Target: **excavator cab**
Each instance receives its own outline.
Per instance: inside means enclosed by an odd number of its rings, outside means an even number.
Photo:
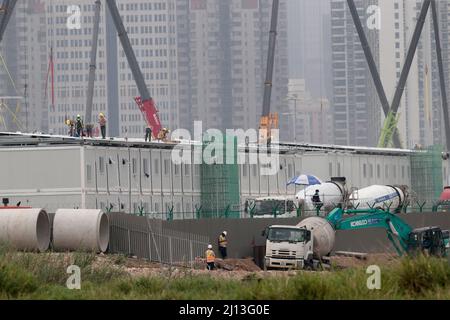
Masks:
[[[427,254],[431,256],[435,256],[440,257],[446,256],[446,241],[448,244],[448,232],[444,232],[438,227],[427,227],[423,228],[415,229],[409,234],[408,245],[408,253],[413,254]]]

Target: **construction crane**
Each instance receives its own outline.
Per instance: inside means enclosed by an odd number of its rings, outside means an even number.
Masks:
[[[152,128],[152,135],[156,139],[162,128],[158,115],[154,100],[153,100],[145,83],[145,81],[122,20],[115,0],[106,0],[107,5],[111,14],[112,19],[115,26],[124,51],[140,94],[140,97],[135,98],[139,108],[143,114],[148,126]],[[86,116],[85,123],[92,122],[92,105],[95,74],[95,68],[98,37],[100,15],[100,1],[95,1],[95,8],[96,10],[95,14],[93,38],[89,79]],[[17,0],[5,0],[0,11],[0,43],[2,39],[8,23],[14,9]]]
[[[146,85],[144,77],[142,73],[131,44],[116,4],[116,0],[106,0],[112,19],[114,23],[125,54],[132,73],[134,77],[140,96],[135,98],[135,100],[144,116],[148,126],[152,128],[152,134],[155,139],[157,139],[162,127],[155,104]]]
[[[345,211],[337,207],[328,215],[327,220],[332,226],[334,230],[353,230],[373,228],[380,228],[386,230],[387,236],[400,256],[404,254],[413,254],[426,252],[433,256],[443,257],[447,255],[447,249],[449,241],[449,234],[447,230],[443,230],[439,227],[427,227],[414,229],[405,222],[397,215],[377,209],[363,210],[349,210]],[[345,215],[351,215],[346,218]]]
[[[271,23],[269,39],[269,43],[266,76],[264,87],[263,110],[260,120],[260,137],[259,141],[268,145],[270,145],[272,137],[272,129],[278,129],[279,124],[278,121],[278,113],[271,113],[271,107],[270,109],[271,100],[273,75],[275,56],[277,29],[278,20],[279,0],[273,0],[272,6]]]
[[[93,28],[92,43],[89,71],[88,85],[85,115],[85,123],[88,130],[92,130],[93,125],[92,122],[92,116],[93,102],[94,90],[96,67],[97,51],[98,45],[99,29],[100,21],[101,1],[97,0],[95,2],[94,24]]]
[[[6,30],[6,28],[11,17],[15,6],[17,2],[17,0],[4,0],[2,4],[0,6],[0,44],[3,39],[4,34]]]
[[[393,146],[398,148],[402,147],[397,126],[399,118],[398,112],[400,104],[405,88],[408,77],[424,25],[429,8],[431,5],[433,17],[433,23],[440,81],[446,140],[447,150],[450,151],[450,124],[444,71],[438,19],[436,5],[436,0],[424,0],[410,44],[399,80],[397,85],[392,103],[390,105],[387,99],[377,67],[375,62],[356,7],[354,0],[346,0],[351,14],[372,76],[382,107],[385,117],[378,144],[378,147],[383,148]]]

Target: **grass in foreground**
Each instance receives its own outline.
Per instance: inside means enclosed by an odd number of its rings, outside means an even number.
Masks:
[[[428,257],[406,258],[391,266],[381,268],[381,277],[382,281],[380,290],[368,290],[366,284],[368,276],[364,268],[347,269],[330,272],[299,272],[297,276],[283,277],[266,277],[250,276],[242,280],[231,280],[212,277],[208,275],[194,276],[187,272],[181,277],[132,277],[120,268],[113,264],[96,265],[96,256],[91,254],[77,253],[69,255],[16,253],[0,249],[0,299],[7,299],[176,299],[200,299],[222,299],[252,300],[265,299],[269,300],[298,299],[450,299],[450,266],[447,260],[440,260]],[[65,268],[72,264],[77,264],[81,269],[82,285],[81,290],[68,290],[65,285],[68,275]]]

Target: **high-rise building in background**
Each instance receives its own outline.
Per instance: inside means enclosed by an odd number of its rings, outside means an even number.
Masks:
[[[117,4],[150,92],[156,102],[162,124],[170,129],[183,128],[191,129],[195,120],[202,120],[204,128],[258,128],[262,105],[272,4],[272,0],[235,0],[227,1],[205,0],[186,0],[152,1],[136,0],[130,1],[118,0]],[[39,37],[30,35],[16,39],[12,35],[23,21],[15,17],[8,27],[11,36],[3,41],[11,57],[9,65],[14,70],[22,70],[29,78],[28,101],[33,101],[33,106],[29,105],[29,118],[42,119],[30,125],[29,129],[65,135],[68,130],[64,120],[76,118],[77,113],[84,117],[90,59],[95,1],[81,0],[76,3],[66,0],[40,2],[42,14],[34,23],[40,23],[39,27],[26,22],[33,33],[39,33]],[[108,135],[115,136],[143,137],[145,122],[134,100],[139,94],[108,10],[102,1],[93,108],[93,120],[101,112],[105,112],[108,120]],[[287,106],[288,59],[287,52],[287,13],[286,0],[281,0],[280,7],[272,99],[272,112],[283,111]],[[29,60],[39,58],[40,82],[35,79],[38,75],[33,69],[19,68],[19,61],[24,62],[16,53],[25,46],[28,51]],[[68,12],[68,6],[79,6],[81,17],[81,28],[69,29],[68,18],[77,11]],[[52,102],[52,84],[47,74],[51,50],[53,54],[55,102]],[[42,113],[39,117],[31,116],[32,109]]]
[[[202,120],[204,128],[257,128],[261,116],[272,2],[268,0],[171,0],[167,1],[119,0],[118,5],[148,87],[157,104],[162,125],[171,129],[181,128],[192,129],[193,121]],[[273,84],[272,111],[280,113],[281,140],[290,140],[294,137],[292,118],[284,115],[292,111],[292,100],[288,93],[288,78],[304,80],[305,91],[318,101],[329,100],[334,122],[327,128],[333,128],[334,144],[376,146],[383,124],[384,116],[346,0],[314,1],[281,0]],[[10,97],[0,99],[0,130],[40,131],[63,135],[68,131],[64,121],[79,114],[84,116],[90,57],[94,9],[94,0],[80,0],[77,4],[81,10],[81,29],[69,29],[67,7],[74,4],[68,0],[40,1],[19,1],[0,47],[7,69],[0,64],[0,97]],[[145,122],[133,99],[139,94],[112,21],[103,2],[94,95],[93,118],[105,111],[108,119],[108,135],[115,136],[143,137]],[[430,8],[400,106],[398,127],[404,147],[445,143],[440,89]],[[372,50],[388,99],[392,100],[421,6],[423,1],[381,0],[356,0],[356,4]],[[445,74],[450,72],[449,1],[437,1]],[[381,29],[369,29],[366,22],[372,13],[366,10],[373,5],[381,9]],[[52,102],[52,87],[49,57],[53,50],[55,103]],[[447,89],[450,83],[447,75]]]
[[[288,0],[288,35],[289,57],[289,74],[290,78],[305,79],[306,89],[316,98],[326,98],[331,100],[332,96],[331,63],[331,48],[330,35],[331,29],[330,0]]]
[[[322,144],[333,144],[332,114],[330,111],[330,105],[328,100],[324,98],[314,98],[306,88],[306,81],[303,79],[289,79],[289,112],[280,114],[283,117],[288,117],[292,121],[291,128],[294,142]]]
[[[333,66],[333,89],[334,93],[333,104],[335,143],[376,146],[383,126],[384,116],[378,96],[375,90],[355,27],[346,2],[342,0],[331,0],[332,20]],[[430,8],[405,88],[399,108],[398,130],[404,147],[411,148],[419,144],[423,145],[444,144],[441,97],[433,28]],[[388,100],[391,104],[422,5],[422,1],[380,0],[364,0],[355,2],[373,53]],[[441,38],[446,74],[448,74],[449,48],[448,23],[449,1],[437,1],[440,22]],[[368,11],[369,6],[379,6],[381,15],[380,28],[371,29],[367,28],[367,21],[374,11]],[[447,89],[450,87],[447,78]]]
[[[204,128],[217,128],[221,130],[235,128],[258,128],[262,107],[272,4],[271,0],[233,0],[227,1],[205,0],[178,0],[177,4],[180,96],[182,115],[181,124],[183,128],[192,128],[193,121],[202,120]],[[287,13],[286,0],[281,0],[280,5],[271,108],[273,112],[286,110],[287,105],[288,60],[287,51]]]
[[[159,116],[164,126],[172,128],[179,126],[177,68],[176,26],[175,1],[153,1],[135,0],[133,1],[116,1],[150,93],[155,100],[159,111]],[[50,116],[50,130],[57,134],[64,134],[67,130],[64,119],[73,118],[78,114],[84,116],[92,39],[94,8],[94,2],[89,0],[78,1],[81,11],[81,29],[69,29],[67,25],[67,7],[74,3],[64,0],[47,2],[48,20],[48,46],[53,49],[55,69],[55,88],[56,102]],[[116,29],[105,5],[102,4],[93,108],[93,120],[97,119],[97,113],[105,112],[109,122],[107,128],[110,135],[126,137],[144,137],[145,122],[141,113],[134,100],[139,94],[131,71],[117,35]]]
[[[18,1],[1,45],[0,78],[0,94],[1,98],[0,117],[0,130],[9,131],[48,131],[48,110],[41,104],[46,98],[45,90],[47,70],[46,23],[46,15],[44,2],[39,0],[32,0],[28,1]]]
[[[376,138],[370,130],[370,108],[380,108],[379,104],[374,105],[372,102],[375,91],[371,82],[370,76],[360,41],[356,32],[351,15],[345,0],[331,0],[331,32],[333,77],[333,95],[334,133],[335,143],[342,145],[355,145],[366,146],[375,144]],[[367,6],[374,1],[369,0],[357,1],[358,9],[361,19],[365,20],[365,14]],[[377,50],[373,49],[376,60],[377,58],[376,54]]]

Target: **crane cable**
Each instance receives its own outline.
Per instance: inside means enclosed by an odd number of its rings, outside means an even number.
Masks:
[[[13,120],[17,125],[20,130],[23,130],[23,126],[19,119],[17,117],[16,113],[12,112],[12,111],[8,106],[7,104],[2,101],[0,103],[0,112],[2,107],[12,116]],[[5,60],[0,50],[0,61],[9,78],[10,81],[17,95],[20,96],[15,83],[10,72]],[[0,122],[1,124],[2,122],[6,130],[6,122],[3,116],[0,113]]]
[[[14,81],[10,72],[8,68],[4,58],[0,50],[0,60],[10,80],[17,95],[20,96],[20,95],[18,91]]]

